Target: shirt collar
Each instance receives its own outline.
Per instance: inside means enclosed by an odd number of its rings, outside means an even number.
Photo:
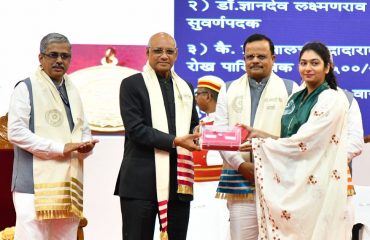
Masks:
[[[163,82],[166,81],[172,81],[172,79],[171,74],[168,79],[167,79],[161,75],[157,74],[156,75],[159,81]]]
[[[251,87],[265,86],[267,83],[270,77],[271,76],[269,76],[265,78],[260,81],[259,82],[252,78],[248,77],[249,83]]]
[[[61,82],[58,84],[57,81],[52,80],[54,84],[56,87],[57,88],[59,88],[63,86],[65,81],[64,78],[65,77],[63,77]]]

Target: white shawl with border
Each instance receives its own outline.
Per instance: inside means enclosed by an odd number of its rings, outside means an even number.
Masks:
[[[83,161],[79,160],[77,153],[73,153],[68,156],[61,156],[60,159],[41,159],[33,155],[33,170],[34,182],[36,215],[39,220],[48,219],[65,218],[75,216],[82,218],[83,206]],[[46,138],[60,143],[81,142],[82,138],[82,127],[84,119],[81,100],[78,91],[72,84],[67,75],[63,75],[67,91],[74,123],[74,129],[71,133],[65,109],[59,93],[54,84],[47,74],[39,67],[34,76],[31,76],[34,108],[35,135]]]
[[[268,81],[261,95],[256,113],[253,127],[263,130],[271,134],[276,135],[280,134],[281,121],[280,120],[285,108],[286,103],[288,99],[288,94],[283,80],[274,73],[272,72]],[[247,74],[245,74],[238,79],[232,82],[227,91],[227,114],[229,126],[234,126],[238,123],[242,123],[251,126],[250,120],[251,118],[251,100],[249,80]],[[253,191],[254,186],[251,186],[238,172],[231,175],[230,174],[229,170],[235,170],[224,160],[223,167],[223,171],[221,175],[220,182],[223,183],[218,186],[216,197],[218,198],[234,200],[254,200],[255,197]],[[250,153],[241,152],[236,154],[240,154],[244,161],[251,162]],[[241,186],[235,186],[238,182]]]
[[[346,229],[347,174],[346,169],[347,160],[346,149],[346,113],[348,109],[348,101],[336,91],[329,89],[320,94],[317,102],[311,111],[308,121],[300,127],[297,133],[288,138],[281,138],[277,140],[269,139],[252,139],[254,157],[256,173],[256,184],[257,206],[260,239],[309,240],[347,240]]]
[[[177,137],[189,134],[190,128],[193,104],[193,96],[188,84],[183,80],[172,70],[171,73],[175,100],[176,132]],[[158,149],[155,149],[156,182],[158,203],[159,207],[161,228],[161,239],[168,239],[167,232],[167,205],[169,194],[169,160],[169,152]],[[158,79],[155,72],[148,63],[147,63],[142,74],[149,94],[151,109],[152,122],[153,128],[163,132],[168,133],[167,116],[163,99],[162,93]],[[177,153],[178,157],[177,161],[178,193],[188,194],[192,194],[193,190],[194,174],[193,167],[192,154],[188,150],[178,147],[177,148]]]

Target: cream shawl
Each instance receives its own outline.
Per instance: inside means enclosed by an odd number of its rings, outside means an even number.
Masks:
[[[258,129],[262,129],[270,134],[279,135],[280,133],[280,120],[285,108],[286,102],[287,104],[288,94],[285,85],[282,79],[278,77],[275,73],[272,73],[263,91],[259,101],[253,126]],[[250,119],[251,115],[251,101],[250,88],[247,75],[246,74],[232,83],[227,91],[228,105],[229,125],[233,126],[237,123],[243,123],[251,127]]]
[[[174,95],[175,99],[176,132],[177,136],[182,136],[188,134],[190,130],[193,102],[193,96],[188,84],[183,80],[172,70],[171,74],[173,82]],[[159,207],[161,228],[161,239],[167,239],[167,205],[169,194],[169,152],[158,149],[155,149],[156,182],[158,203]],[[158,79],[155,72],[148,63],[147,63],[142,74],[149,94],[151,109],[152,122],[153,128],[163,132],[168,133],[167,116],[163,99],[162,93]],[[194,174],[193,168],[192,153],[184,149],[177,146],[177,153],[178,157],[177,162],[178,193],[188,194],[192,194],[193,190]]]
[[[261,129],[271,134],[278,135],[280,134],[280,120],[283,113],[288,98],[288,94],[283,80],[273,73],[272,73],[263,91],[259,101],[253,126],[258,129]],[[251,116],[251,101],[250,88],[247,74],[244,74],[242,77],[232,82],[227,91],[227,106],[228,122],[229,126],[234,126],[238,123],[242,123],[251,126],[250,120]],[[224,161],[222,175],[221,173],[219,188],[218,186],[216,197],[218,198],[236,200],[254,200],[253,187],[255,186],[244,179],[244,178],[238,171],[233,169],[226,161]],[[250,153],[244,153],[240,152],[235,154],[240,154],[245,161],[250,161]]]
[[[48,219],[65,218],[75,216],[82,218],[83,206],[83,162],[77,158],[77,153],[73,153],[68,156],[62,156],[58,159],[41,159],[33,155],[33,168],[36,215],[39,220]],[[74,129],[71,133],[65,109],[58,91],[52,81],[40,67],[31,78],[33,95],[34,111],[35,133],[37,135],[60,143],[81,142],[83,118],[82,104],[77,90],[70,81],[67,75],[64,75],[65,85],[67,90],[74,123]]]
[[[311,111],[308,121],[300,127],[297,133],[288,138],[281,138],[277,140],[269,139],[252,139],[253,150],[256,173],[256,188],[258,220],[260,239],[309,240],[322,240],[326,239],[345,240],[350,239],[346,232],[346,221],[347,182],[346,165],[347,161],[346,148],[346,113],[348,109],[348,101],[336,91],[329,89],[320,94],[317,102]]]

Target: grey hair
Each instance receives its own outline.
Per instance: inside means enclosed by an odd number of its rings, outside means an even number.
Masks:
[[[40,53],[46,53],[46,50],[49,44],[54,43],[67,43],[68,46],[70,51],[71,51],[71,45],[68,39],[68,38],[61,34],[57,33],[50,33],[43,37],[40,43]]]

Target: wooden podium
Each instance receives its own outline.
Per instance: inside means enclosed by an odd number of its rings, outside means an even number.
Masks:
[[[0,118],[0,231],[4,229],[15,225],[16,217],[13,203],[12,198],[11,186],[13,163],[13,147],[9,142],[7,138],[7,115]]]

